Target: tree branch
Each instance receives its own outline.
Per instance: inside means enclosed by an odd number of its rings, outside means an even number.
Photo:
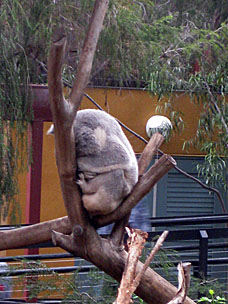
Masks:
[[[163,135],[159,133],[155,133],[151,138],[144,149],[140,157],[138,162],[139,170],[139,176],[143,175],[148,167],[153,157],[158,151],[159,148],[164,141],[165,139]]]
[[[126,304],[130,303],[132,295],[138,284],[136,286],[132,286],[135,284],[133,284],[135,277],[136,266],[141,255],[148,235],[147,233],[137,229],[132,229],[126,228],[129,236],[128,241],[127,240],[129,250],[128,251],[128,257],[125,266],[119,289],[118,290],[118,294],[117,298],[113,304]]]
[[[159,238],[156,243],[151,253],[147,258],[143,266],[141,271],[136,275],[136,266],[140,257],[148,234],[137,229],[128,229],[128,233],[129,237],[128,242],[129,246],[128,257],[125,267],[120,286],[118,290],[118,295],[116,300],[113,304],[126,304],[130,303],[132,295],[135,291],[141,280],[145,272],[149,266],[155,255],[159,250],[162,246],[168,234],[168,231],[163,232],[163,233]]]
[[[61,187],[65,206],[71,223],[72,225],[79,224],[83,227],[85,226],[85,221],[83,217],[81,198],[79,191],[74,181],[76,167],[75,146],[75,141],[72,126],[73,126],[74,116],[71,110],[70,104],[64,99],[63,95],[61,75],[66,43],[65,37],[51,45],[48,61],[48,76],[49,96],[55,130],[55,144],[56,158]]]
[[[0,250],[10,249],[14,249],[18,248],[25,247],[43,242],[50,241],[51,239],[52,229],[62,233],[67,234],[71,234],[71,227],[69,222],[68,217],[63,217],[61,218],[25,227],[15,229],[6,231],[0,231]]]
[[[62,74],[62,67],[64,60],[66,45],[66,39],[64,36],[63,38],[53,43],[50,48],[48,60],[48,86],[51,110],[52,110],[52,114],[55,118],[56,120],[56,117],[61,118],[66,116],[66,109],[65,105],[66,101],[65,101],[63,93]]]
[[[70,102],[72,103],[74,108],[74,112],[76,113],[84,94],[84,91],[87,85],[91,71],[92,67],[93,60],[97,44],[99,36],[103,26],[103,22],[106,12],[108,8],[109,0],[96,0],[92,16],[90,20],[89,28],[87,33],[79,63],[77,76],[72,89],[71,93],[69,97]]]
[[[71,93],[69,98],[69,102],[64,99],[62,89],[61,71],[63,61],[66,42],[64,38],[54,43],[51,48],[48,63],[48,74],[49,92],[51,108],[53,115],[53,120],[55,128],[55,139],[56,157],[61,186],[64,202],[70,221],[73,225],[81,225],[83,229],[87,228],[88,219],[82,205],[80,192],[74,181],[76,168],[75,141],[73,130],[73,124],[77,110],[83,97],[85,88],[86,88],[92,66],[93,59],[99,35],[102,28],[103,21],[108,5],[108,1],[97,0],[95,4],[94,9],[89,28],[80,59],[77,76]]]

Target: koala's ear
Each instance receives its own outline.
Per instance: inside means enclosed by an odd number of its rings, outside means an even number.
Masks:
[[[51,134],[52,136],[54,133],[54,126],[53,123],[49,129],[46,134],[49,135]]]

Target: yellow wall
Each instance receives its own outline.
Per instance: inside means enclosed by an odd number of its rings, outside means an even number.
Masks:
[[[157,97],[152,95],[145,91],[141,90],[113,89],[100,88],[98,89],[88,89],[87,92],[95,101],[99,103],[105,111],[116,117],[130,128],[148,140],[145,130],[145,127],[148,119],[152,116],[158,114],[156,111],[157,106],[164,104],[161,102],[157,104]],[[197,126],[199,114],[199,106],[190,101],[190,97],[181,93],[174,99],[173,103],[174,109],[182,112],[185,125],[185,130],[182,134],[178,134],[172,137],[170,142],[161,147],[164,152],[174,155],[185,155],[186,151],[181,150],[185,140],[190,139],[194,136]],[[145,145],[144,143],[127,132],[125,132],[129,139],[136,153],[141,153]],[[81,109],[86,108],[97,108],[86,98],[84,98],[82,104]],[[188,155],[200,155],[199,151],[192,148],[188,151]]]
[[[145,91],[141,90],[115,89],[106,89],[100,88],[98,89],[88,89],[87,93],[106,111],[117,118],[133,130],[148,140],[145,130],[145,126],[147,121],[151,116],[156,114],[155,111],[157,105],[156,101],[156,97],[153,97]],[[42,184],[41,207],[41,221],[49,220],[55,218],[66,215],[63,205],[61,196],[60,187],[55,160],[54,145],[54,137],[45,134],[52,123],[44,123],[43,151],[42,168]],[[175,101],[175,107],[184,113],[184,120],[186,124],[185,132],[172,136],[170,142],[165,144],[161,147],[164,152],[174,155],[183,155],[187,153],[182,150],[184,140],[192,138],[196,130],[197,124],[197,117],[199,117],[199,110],[198,106],[191,102],[189,98],[181,94]],[[26,175],[20,176],[20,197],[24,222],[26,189]],[[129,139],[136,153],[141,153],[145,144],[128,132],[125,132]],[[85,97],[82,102],[81,109],[86,108],[97,108]],[[188,154],[195,155],[199,155],[198,150],[191,149]]]

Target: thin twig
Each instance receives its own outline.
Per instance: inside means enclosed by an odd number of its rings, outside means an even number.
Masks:
[[[168,231],[164,231],[157,241],[149,256],[147,258],[143,266],[143,268],[141,272],[137,275],[134,281],[134,284],[138,286],[138,285],[140,282],[142,277],[152,261],[156,253],[159,251],[168,235],[169,232]]]
[[[228,136],[228,127],[225,121],[224,117],[221,112],[220,108],[219,108],[212,92],[206,80],[205,83],[205,84],[207,88],[208,92],[210,96],[210,99],[214,106],[221,119],[223,125],[226,131],[226,132]]]

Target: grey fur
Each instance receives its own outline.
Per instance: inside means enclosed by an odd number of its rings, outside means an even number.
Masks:
[[[113,117],[105,112],[98,110],[88,109],[79,111],[78,110],[74,124],[75,141],[77,158],[77,182],[83,193],[82,198],[84,206],[91,215],[106,214],[110,213],[116,209],[120,204],[125,196],[129,194],[136,183],[138,179],[138,167],[136,157],[130,144],[119,125]]]

